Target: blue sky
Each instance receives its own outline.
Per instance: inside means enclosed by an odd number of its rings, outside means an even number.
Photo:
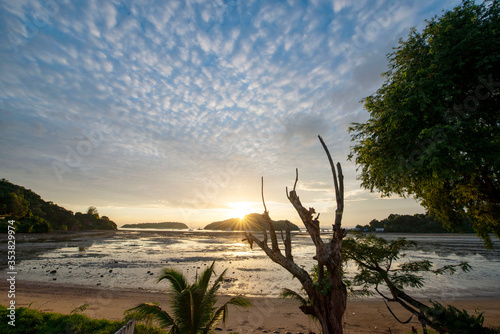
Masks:
[[[359,101],[377,90],[383,82],[380,74],[387,69],[386,55],[413,27],[422,28],[426,20],[458,5],[461,1],[349,1],[345,0],[315,1],[136,1],[2,0],[0,6],[0,177],[33,190],[44,198],[74,211],[84,211],[91,205],[119,224],[134,222],[180,221],[194,227],[240,214],[263,211],[260,196],[260,177],[264,175],[266,203],[272,218],[301,222],[285,196],[285,186],[294,186],[295,168],[299,168],[298,191],[304,205],[316,208],[325,227],[333,223],[334,196],[329,166],[316,135],[322,135],[335,159],[343,164],[346,190],[345,227],[368,223],[373,218],[382,219],[391,213],[412,214],[424,211],[414,199],[387,198],[360,188],[354,163],[346,160],[352,143],[347,130],[351,122],[363,122],[369,118]]]

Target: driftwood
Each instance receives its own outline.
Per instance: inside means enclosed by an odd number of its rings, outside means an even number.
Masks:
[[[271,241],[271,247],[268,243],[268,235],[264,229],[261,238],[251,233],[246,232],[246,239],[252,248],[254,243],[262,249],[270,259],[279,264],[299,280],[308,298],[307,302],[299,308],[306,314],[318,319],[324,333],[342,333],[342,318],[346,307],[347,291],[342,279],[342,256],[341,252],[342,242],[347,233],[341,226],[344,204],[344,195],[343,176],[340,163],[335,166],[327,147],[322,138],[318,136],[326,154],[332,171],[337,206],[332,238],[326,242],[321,239],[319,217],[314,208],[306,209],[302,204],[297,194],[298,172],[297,168],[294,186],[290,192],[286,189],[288,199],[295,208],[306,228],[316,248],[316,253],[313,258],[317,261],[317,280],[313,279],[310,274],[294,262],[292,253],[291,232],[287,223],[285,233],[281,232],[285,255],[283,255],[279,246],[276,232],[273,227],[265,204],[262,178],[262,199],[264,207],[264,217],[268,223],[269,237]]]

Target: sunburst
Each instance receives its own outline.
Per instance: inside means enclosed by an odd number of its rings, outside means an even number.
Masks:
[[[229,212],[229,218],[236,218],[243,219],[247,214],[251,213],[251,209],[249,204],[245,202],[232,202],[227,205],[230,207]]]

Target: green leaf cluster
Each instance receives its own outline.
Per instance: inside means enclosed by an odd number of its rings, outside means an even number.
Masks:
[[[56,313],[45,313],[33,309],[21,307],[16,309],[16,316],[15,327],[8,324],[7,314],[9,314],[9,310],[4,306],[0,304],[0,317],[7,320],[0,322],[0,333],[36,334],[40,333],[49,334],[72,333],[87,334],[105,334],[114,333],[127,323],[123,321],[113,321],[102,319],[93,319],[81,314],[75,314],[67,315]],[[136,334],[165,334],[166,332],[158,328],[141,324],[136,324],[135,331]]]
[[[400,40],[398,46],[388,55],[389,69],[384,75],[386,81],[378,91],[362,101],[370,116],[366,123],[355,123],[350,129],[355,145],[351,148],[350,159],[354,158],[361,171],[359,176],[365,188],[381,192],[383,196],[397,195],[415,197],[449,229],[460,231],[469,221],[477,234],[491,247],[489,232],[500,238],[500,125],[500,9],[500,4],[498,0],[486,1],[480,4],[465,0],[460,6],[428,21],[422,32],[412,29],[406,40]]]
[[[484,312],[479,313],[477,310],[475,315],[469,313],[465,310],[460,310],[451,305],[445,306],[435,301],[431,301],[432,307],[425,309],[425,316],[435,322],[440,323],[443,328],[449,333],[464,334],[494,334],[499,332],[493,328],[484,327]]]
[[[431,300],[431,307],[409,296],[404,290],[408,287],[421,288],[424,284],[423,273],[432,273],[436,275],[453,274],[459,269],[465,272],[471,270],[471,266],[466,262],[450,264],[436,269],[429,260],[407,261],[395,265],[398,260],[405,258],[404,252],[417,244],[402,238],[396,240],[388,241],[374,235],[366,235],[357,233],[353,238],[346,238],[343,242],[342,253],[344,265],[351,261],[355,263],[357,270],[353,278],[345,280],[351,293],[365,295],[374,294],[373,289],[386,300],[400,303],[407,310],[417,317],[422,324],[425,334],[427,325],[437,330],[441,333],[496,333],[497,331],[483,326],[484,318],[483,314],[471,315],[464,310],[460,310],[452,306],[444,306]],[[388,289],[389,293],[378,290],[382,286]]]
[[[355,275],[350,281],[348,285],[351,289],[351,293],[358,294],[373,294],[372,288],[376,289],[381,285],[385,285],[390,289],[395,288],[402,291],[407,287],[420,288],[424,286],[424,280],[423,273],[428,272],[438,275],[449,274],[454,274],[458,268],[465,272],[469,271],[471,268],[467,262],[462,262],[455,264],[451,264],[438,268],[434,268],[432,262],[428,260],[410,261],[403,262],[394,268],[395,262],[406,256],[405,251],[416,246],[416,242],[407,240],[405,238],[389,241],[371,234],[357,234],[353,237],[346,238],[343,242],[342,253],[344,265],[351,261],[355,263],[357,270]],[[361,287],[361,291],[356,291],[356,287]]]
[[[211,278],[214,274],[215,261],[197,277],[194,283],[188,284],[184,275],[180,272],[172,268],[163,269],[158,278],[158,282],[165,280],[169,282],[173,293],[173,297],[170,305],[172,310],[171,314],[164,310],[156,303],[143,303],[127,311],[127,312],[136,314],[141,318],[149,316],[157,321],[160,326],[169,329],[169,333],[176,334],[182,334],[213,333],[213,329],[217,323],[221,320],[225,322],[228,315],[228,306],[231,305],[245,307],[249,307],[251,304],[249,300],[242,296],[234,296],[221,306],[215,307],[218,299],[217,292],[221,286],[227,269],[222,272],[214,281],[211,286],[209,285]]]

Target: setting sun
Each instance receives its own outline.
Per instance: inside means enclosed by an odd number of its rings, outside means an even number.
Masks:
[[[250,203],[246,202],[232,202],[228,204],[229,208],[228,212],[229,218],[237,218],[242,219],[248,214],[252,212],[251,205]]]

